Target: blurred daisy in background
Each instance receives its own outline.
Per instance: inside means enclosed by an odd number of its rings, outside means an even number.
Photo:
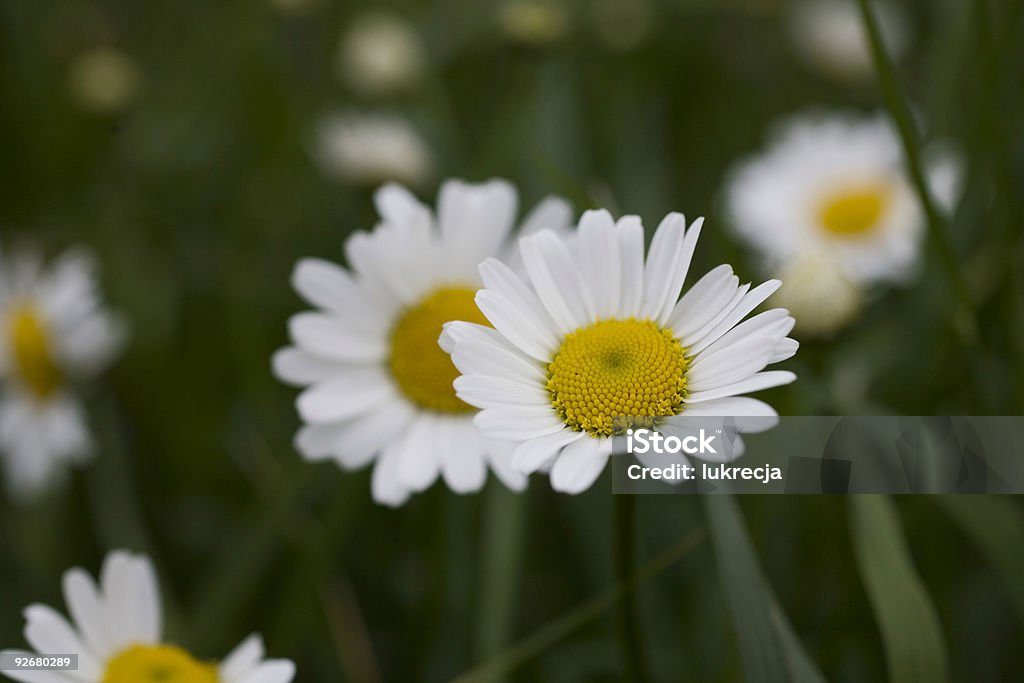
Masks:
[[[68,251],[47,269],[35,255],[25,253],[0,259],[0,449],[8,488],[14,497],[26,497],[38,492],[62,473],[64,464],[82,461],[90,454],[92,443],[81,401],[76,397],[73,387],[105,370],[123,345],[125,326],[123,320],[105,308],[97,290],[93,260],[84,251]]]
[[[841,80],[864,80],[873,77],[874,71],[869,39],[865,31],[857,0],[796,0],[790,3],[788,14],[789,31],[794,48],[809,66],[829,77]],[[891,2],[873,2],[881,33],[889,55],[898,60],[906,53],[909,45],[909,33],[907,17],[901,7]]]
[[[39,655],[78,654],[78,669],[73,671],[3,671],[4,675],[14,680],[36,683],[287,683],[294,678],[294,664],[287,660],[264,660],[263,642],[259,636],[250,636],[219,664],[199,660],[180,647],[163,641],[161,597],[154,568],[148,557],[115,550],[106,556],[98,583],[82,569],[73,568],[63,575],[63,594],[70,621],[51,607],[35,604],[25,609],[24,637]],[[34,656],[30,652],[7,650],[3,653],[12,656]]]
[[[508,487],[522,490],[526,479],[509,466],[509,444],[483,438],[473,424],[474,409],[456,397],[452,384],[457,373],[449,357],[436,344],[445,321],[464,320],[487,323],[473,300],[481,281],[476,267],[483,259],[503,253],[516,220],[517,192],[508,182],[496,180],[478,185],[450,179],[440,187],[436,214],[403,188],[393,184],[381,188],[374,197],[382,220],[372,232],[357,232],[345,242],[350,271],[325,261],[310,259],[298,263],[292,280],[297,291],[319,310],[293,315],[289,328],[294,345],[278,351],[273,360],[274,371],[281,380],[306,388],[296,402],[305,425],[296,436],[296,448],[309,460],[335,459],[345,469],[356,469],[376,460],[371,491],[376,502],[401,505],[411,493],[427,489],[440,475],[452,490],[463,494],[481,489],[489,465]],[[569,205],[554,197],[543,200],[523,221],[521,231],[528,234],[542,227],[565,230],[572,219]]]
[[[547,230],[519,240],[526,280],[495,258],[488,259],[479,266],[485,287],[475,299],[490,327],[469,321],[447,324],[442,341],[462,375],[455,380],[456,396],[481,410],[474,420],[486,437],[514,441],[513,465],[527,473],[549,469],[553,489],[570,493],[583,492],[598,478],[613,450],[613,417],[649,417],[657,430],[671,430],[679,417],[776,417],[775,409],[743,394],[792,382],[796,376],[786,371],[763,371],[767,365],[785,360],[796,352],[798,344],[787,336],[794,322],[785,310],[775,308],[742,321],[778,288],[777,280],[752,288],[740,284],[729,265],[715,267],[679,298],[702,225],[702,218],[687,229],[684,217],[676,212],[663,219],[644,258],[644,227],[635,215],[615,222],[607,211],[588,211],[583,216],[573,245]]]
[[[101,46],[83,52],[73,57],[68,70],[68,86],[73,99],[81,108],[95,113],[108,114],[120,112],[133,103],[140,89],[142,78],[142,72],[137,62],[129,55],[115,48],[108,46]]]
[[[426,51],[413,26],[395,14],[379,11],[372,11],[357,16],[345,29],[338,47],[336,66],[342,80],[360,94],[376,97],[392,95],[407,90],[421,78],[426,70]]]
[[[899,136],[887,117],[836,114],[796,116],[779,127],[765,151],[738,164],[730,175],[725,192],[726,208],[734,232],[758,251],[770,272],[788,272],[786,300],[804,332],[829,333],[851,320],[861,296],[850,291],[876,282],[902,282],[914,277],[926,218],[906,172]],[[953,156],[944,153],[927,166],[933,192],[939,205],[951,210],[958,192],[957,165]],[[838,271],[826,277],[830,286],[813,287],[812,280],[832,268]]]
[[[570,21],[567,9],[555,0],[507,0],[499,6],[499,23],[504,33],[514,41],[527,45],[539,46],[554,43],[563,37],[568,30]]]
[[[394,114],[360,114],[348,112],[329,115],[317,123],[312,144],[312,155],[322,170],[330,176],[356,185],[376,186],[388,181],[394,181],[413,186],[421,186],[433,173],[432,153],[422,138],[406,119]]]
[[[813,337],[828,336],[845,327],[860,313],[863,304],[864,294],[861,288],[846,276],[830,252],[808,250],[788,262],[779,272],[779,277],[783,284],[772,299],[772,303],[787,309],[796,319],[795,334]]]

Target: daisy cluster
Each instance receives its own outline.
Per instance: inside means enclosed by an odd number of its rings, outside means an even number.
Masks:
[[[317,309],[295,315],[289,324],[293,344],[274,356],[274,370],[281,379],[304,388],[296,404],[305,424],[296,436],[296,448],[311,460],[332,459],[349,470],[373,463],[372,492],[378,502],[396,506],[441,478],[460,494],[480,490],[490,469],[508,487],[519,490],[533,472],[547,472],[555,490],[578,494],[593,485],[612,452],[612,419],[618,416],[643,416],[670,430],[682,416],[776,416],[772,407],[744,394],[793,382],[793,373],[764,369],[795,354],[798,344],[787,336],[795,321],[783,308],[751,315],[781,284],[774,279],[755,287],[742,283],[728,264],[714,268],[682,293],[704,221],[688,224],[682,214],[670,214],[659,224],[647,249],[644,226],[636,215],[615,219],[606,211],[588,211],[574,224],[568,203],[550,196],[523,219],[516,242],[510,239],[517,211],[517,193],[508,182],[497,180],[475,185],[455,180],[442,184],[435,212],[398,185],[383,186],[375,197],[382,220],[371,233],[355,233],[345,245],[350,268],[309,260],[298,263],[293,279],[297,291]]]

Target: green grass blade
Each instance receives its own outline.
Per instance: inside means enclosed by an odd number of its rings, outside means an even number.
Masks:
[[[737,504],[731,497],[724,495],[709,495],[704,501],[721,580],[738,640],[746,679],[750,683],[823,683],[825,679],[806,652],[781,608],[764,575]]]
[[[1024,520],[1020,509],[1012,498],[1000,496],[942,496],[937,499],[940,505],[966,535],[979,549],[1003,581],[1020,619],[1024,625]]]
[[[936,609],[914,566],[895,507],[887,496],[855,496],[850,499],[849,508],[854,553],[867,594],[880,629],[891,683],[942,683],[950,680],[947,649]]]

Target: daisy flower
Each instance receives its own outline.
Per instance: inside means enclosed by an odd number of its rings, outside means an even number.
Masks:
[[[728,264],[714,268],[679,298],[703,220],[687,228],[684,216],[673,212],[660,223],[645,259],[643,226],[636,216],[626,216],[616,223],[607,211],[589,211],[582,216],[574,245],[547,230],[519,240],[526,280],[495,258],[485,260],[479,267],[484,286],[475,299],[491,327],[467,321],[447,324],[441,342],[462,374],[455,380],[456,396],[481,410],[474,420],[487,437],[515,441],[512,464],[528,474],[549,467],[552,487],[563,492],[578,493],[588,488],[601,473],[612,450],[614,417],[646,417],[661,431],[680,425],[680,417],[776,417],[775,411],[763,402],[739,395],[792,382],[796,376],[786,371],[763,371],[766,366],[794,355],[798,343],[786,337],[794,322],[785,310],[773,309],[741,322],[779,286],[777,281],[742,287]]]
[[[726,209],[735,232],[761,254],[769,268],[777,269],[810,252],[829,255],[847,278],[855,284],[904,280],[913,274],[926,218],[904,169],[904,160],[898,136],[889,120],[880,114],[872,117],[832,116],[799,116],[784,123],[764,153],[740,163],[731,175],[726,187]],[[939,203],[949,208],[953,201],[954,183],[932,182]],[[930,165],[929,172],[948,176],[948,163]]]
[[[807,64],[828,76],[844,81],[863,80],[873,76],[874,68],[869,39],[864,26],[857,0],[800,0],[790,4],[787,18],[790,36],[795,49]],[[902,8],[893,2],[872,2],[874,11],[888,53],[898,60],[906,53],[910,42],[907,17]]]
[[[273,360],[274,372],[282,380],[305,388],[296,403],[305,426],[296,434],[296,448],[309,460],[335,459],[345,469],[355,469],[375,461],[371,493],[377,502],[399,506],[412,493],[428,488],[440,475],[452,490],[461,493],[479,490],[485,481],[488,464],[508,487],[522,489],[526,478],[508,466],[508,445],[482,437],[473,425],[474,408],[457,398],[451,384],[457,373],[448,356],[436,344],[444,322],[458,319],[486,323],[473,299],[481,284],[476,265],[485,258],[503,253],[516,216],[517,193],[509,183],[497,180],[477,185],[449,179],[440,188],[436,215],[404,188],[387,184],[374,197],[382,222],[371,232],[357,232],[345,242],[350,271],[323,260],[301,260],[292,275],[294,288],[318,310],[296,314],[288,325],[294,345],[278,351]],[[520,231],[530,233],[541,227],[566,230],[572,213],[565,201],[551,197],[541,202],[524,220]]]
[[[34,255],[25,254],[5,259],[0,255],[0,429],[0,453],[11,495],[22,497],[37,493],[62,472],[62,464],[84,460],[92,446],[84,409],[72,388],[77,382],[90,379],[107,367],[122,345],[125,330],[122,320],[104,308],[97,289],[92,259],[82,251],[68,252],[47,269]]]
[[[353,184],[374,187],[386,181],[397,181],[412,185],[421,185],[432,175],[433,155],[425,141],[406,119],[394,114],[361,114],[347,112],[329,115],[320,120],[315,128],[311,149],[313,159],[325,174]]]
[[[354,89],[366,95],[383,96],[395,94],[408,89],[423,76],[428,62],[426,51],[414,27],[399,16],[387,12],[373,11],[358,16],[347,28],[343,35],[337,52],[336,65],[339,75]]]
[[[114,550],[105,558],[98,583],[82,569],[73,568],[63,575],[63,593],[70,621],[51,607],[37,604],[25,609],[25,638],[39,655],[78,654],[78,669],[74,671],[3,671],[4,676],[28,683],[288,683],[294,676],[294,664],[287,660],[265,660],[262,639],[256,635],[250,636],[219,664],[196,659],[184,649],[163,640],[160,595],[154,568],[147,557]],[[14,656],[34,656],[30,652],[7,650],[3,654]]]

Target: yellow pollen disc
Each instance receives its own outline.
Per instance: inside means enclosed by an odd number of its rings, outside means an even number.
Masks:
[[[53,358],[48,332],[40,314],[36,308],[29,304],[20,304],[14,306],[7,316],[5,328],[8,346],[13,360],[13,372],[30,391],[40,399],[47,399],[56,392],[61,382],[61,374]]]
[[[684,348],[669,330],[660,329],[653,321],[630,319],[626,320],[605,320],[567,334],[549,366],[547,386],[553,406],[569,427],[576,431],[585,431],[595,436],[610,436],[613,431],[613,417],[653,417],[680,414],[686,391],[687,361]]]
[[[452,384],[458,373],[449,356],[437,344],[445,322],[460,321],[489,324],[474,302],[475,290],[469,287],[446,287],[436,290],[417,304],[406,310],[398,320],[391,332],[389,366],[396,383],[408,399],[425,410],[447,413],[471,412],[473,408],[456,397]]]
[[[183,649],[170,645],[135,645],[114,656],[108,663],[101,683],[219,683],[218,670],[214,665],[198,661]]]
[[[891,202],[891,191],[887,186],[880,184],[864,184],[864,185],[845,187],[826,196],[819,206],[818,215],[822,228],[828,233],[842,237],[853,237],[865,234],[873,230],[887,211]]]

